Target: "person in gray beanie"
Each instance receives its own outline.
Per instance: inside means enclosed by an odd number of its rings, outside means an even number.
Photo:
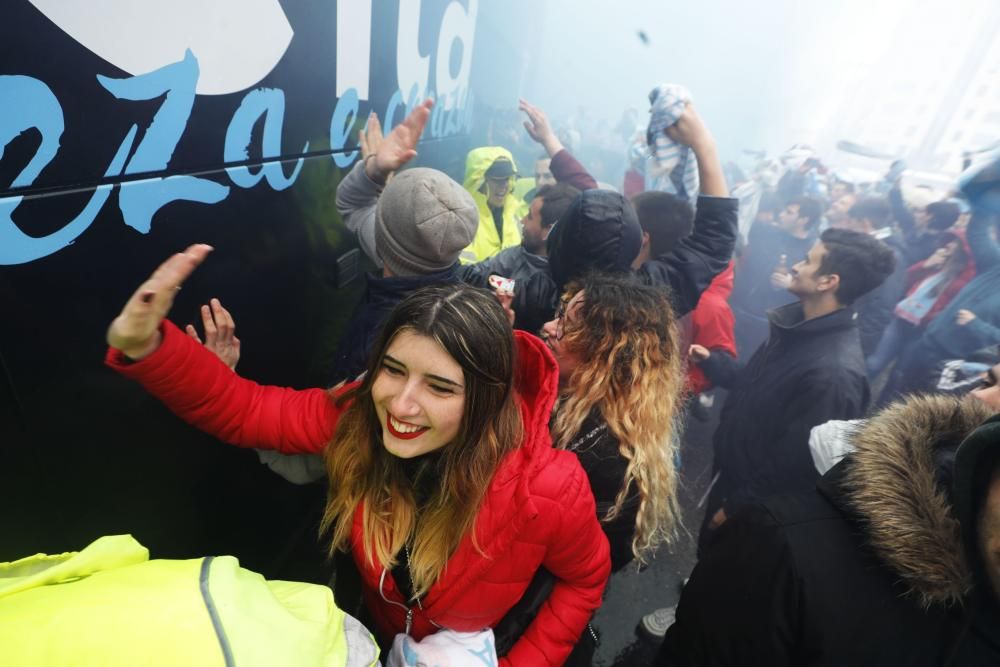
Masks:
[[[414,290],[428,285],[460,282],[458,256],[472,242],[479,222],[479,214],[475,202],[462,186],[440,171],[427,168],[414,168],[395,173],[416,156],[416,145],[429,117],[432,102],[428,101],[419,106],[387,136],[383,137],[377,116],[370,116],[367,130],[361,133],[362,159],[353,168],[337,187],[337,207],[347,227],[356,234],[363,251],[380,267],[381,273],[367,273],[365,291],[338,346],[328,381],[330,385],[354,378],[366,369],[371,347],[385,317],[397,303]]]
[[[478,210],[469,193],[459,184],[440,171],[427,168],[414,168],[401,173],[387,185],[378,200],[375,212],[375,249],[386,273],[397,277],[426,276],[452,268],[463,248],[467,246],[474,235],[478,224]]]

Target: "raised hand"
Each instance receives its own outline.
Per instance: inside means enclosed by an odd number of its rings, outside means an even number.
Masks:
[[[212,298],[209,305],[204,305],[200,308],[205,337],[204,345],[219,357],[231,370],[235,370],[240,357],[240,340],[234,335],[235,329],[235,323],[229,311],[224,308],[218,299]],[[193,325],[188,324],[185,329],[189,336],[198,342],[202,343],[197,331]]]
[[[956,324],[960,326],[965,326],[977,318],[977,315],[973,312],[966,309],[962,309],[957,312],[956,320]]]
[[[556,153],[562,150],[563,146],[553,131],[545,113],[540,109],[521,99],[519,103],[519,109],[527,115],[528,120],[524,121],[524,127],[532,139],[543,146],[550,157],[554,157]]]
[[[676,142],[695,148],[700,148],[705,145],[713,142],[712,135],[690,101],[686,106],[684,111],[676,123],[666,129],[667,135]]]
[[[154,273],[138,288],[109,327],[106,337],[110,346],[121,351],[131,359],[139,360],[155,351],[160,342],[159,325],[169,312],[177,292],[187,278],[204,260],[213,249],[210,245],[196,244],[187,248],[184,252],[175,254],[158,267]]]
[[[399,124],[386,136],[382,137],[373,148],[370,141],[373,137],[366,137],[365,140],[373,151],[365,161],[365,170],[369,178],[378,183],[385,183],[391,173],[399,169],[411,160],[417,155],[416,146],[429,119],[430,111],[434,104],[433,100],[428,99],[419,105]],[[381,137],[381,128],[376,117],[375,122],[378,129],[378,137]]]
[[[925,260],[924,265],[924,269],[933,269],[943,267],[949,258],[948,250],[945,248],[938,248],[932,255]]]

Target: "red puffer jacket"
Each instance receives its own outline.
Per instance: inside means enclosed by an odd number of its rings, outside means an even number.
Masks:
[[[475,631],[495,625],[523,594],[537,569],[543,565],[558,579],[547,602],[501,664],[528,665],[562,665],[598,605],[610,571],[609,546],[596,519],[596,506],[585,474],[574,453],[552,449],[547,424],[557,391],[558,369],[548,349],[534,336],[516,331],[518,368],[515,382],[526,433],[523,444],[504,459],[489,486],[474,525],[482,554],[467,535],[451,558],[443,574],[422,600],[423,611],[415,610],[411,634],[418,639],[436,631],[435,625],[459,631]],[[341,412],[325,389],[297,390],[259,385],[234,374],[211,353],[167,321],[161,328],[163,342],[153,355],[130,364],[117,350],[109,349],[105,362],[124,376],[134,378],[184,420],[224,441],[244,447],[272,448],[285,453],[320,453],[331,439]],[[354,518],[353,555],[363,580],[366,603],[382,635],[389,638],[405,630],[406,605],[390,574],[369,561],[361,550],[360,506]]]

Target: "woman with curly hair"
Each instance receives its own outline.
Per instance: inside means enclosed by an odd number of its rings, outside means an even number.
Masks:
[[[555,446],[576,452],[589,478],[597,503],[598,516],[611,545],[612,571],[618,571],[634,559],[644,563],[658,544],[671,540],[678,520],[675,420],[681,406],[685,379],[675,318],[664,289],[639,284],[628,276],[594,274],[568,287],[555,319],[543,326],[543,337],[559,362],[560,394],[551,428]]]

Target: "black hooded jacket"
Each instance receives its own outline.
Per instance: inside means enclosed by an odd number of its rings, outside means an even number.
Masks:
[[[553,317],[565,284],[591,270],[627,273],[641,246],[641,229],[632,206],[617,192],[593,189],[584,191],[553,229],[548,238],[549,270],[539,272],[523,285],[518,285],[512,306],[516,314],[515,327],[534,332]],[[701,295],[715,277],[728,266],[734,250],[737,231],[738,199],[700,196],[697,203],[693,232],[668,253],[645,262],[636,272],[643,283],[671,288],[671,302],[678,318],[694,309]]]
[[[675,623],[668,632],[655,665],[716,667],[741,665],[859,667],[897,665],[912,667],[977,667],[1000,664],[1000,621],[996,596],[989,588],[981,565],[965,556],[977,523],[968,516],[961,522],[955,520],[960,499],[976,495],[952,460],[956,444],[974,429],[959,451],[978,438],[1000,447],[1000,424],[996,420],[977,429],[990,412],[977,403],[944,397],[918,397],[878,414],[852,438],[857,450],[826,474],[812,492],[771,498],[746,508],[721,526],[684,588]]]

